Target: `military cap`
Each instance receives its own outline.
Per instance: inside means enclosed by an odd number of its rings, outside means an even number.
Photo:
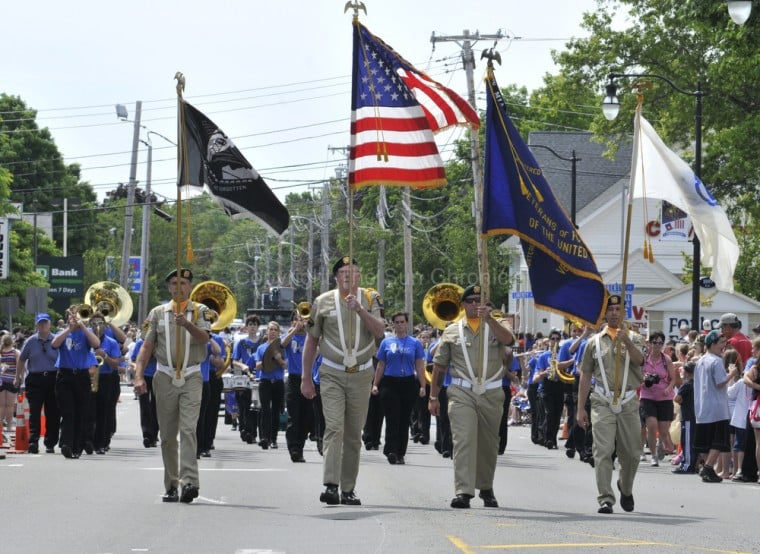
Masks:
[[[462,294],[461,299],[463,301],[470,296],[480,296],[482,293],[481,285],[477,284],[473,284],[465,288]]]
[[[338,270],[343,267],[347,265],[359,265],[355,258],[352,258],[348,256],[344,256],[336,261],[332,269],[333,275],[337,274]]]
[[[181,268],[179,274],[180,278],[188,279],[188,281],[192,281],[193,275],[191,270],[186,268]],[[174,277],[177,276],[177,270],[175,269],[166,275],[165,282],[167,282]]]
[[[608,296],[606,305],[606,309],[608,309],[612,306],[621,305],[622,301],[621,296],[616,294],[613,294]]]

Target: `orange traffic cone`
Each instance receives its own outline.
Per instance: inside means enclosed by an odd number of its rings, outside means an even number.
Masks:
[[[29,447],[29,429],[27,425],[26,411],[28,411],[28,404],[26,401],[24,393],[20,393],[17,398],[16,413],[16,423],[15,442],[14,449],[8,451],[11,453],[26,453]]]
[[[563,425],[560,440],[566,440],[569,438],[568,425],[567,421],[566,419]]]

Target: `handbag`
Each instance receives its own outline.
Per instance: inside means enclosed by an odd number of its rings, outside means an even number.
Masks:
[[[749,413],[749,419],[750,423],[753,428],[760,428],[760,395],[758,395],[752,402],[750,406]]]

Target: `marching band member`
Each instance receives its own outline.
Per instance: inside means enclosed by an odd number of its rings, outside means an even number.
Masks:
[[[165,278],[172,301],[152,309],[148,316],[150,324],[136,362],[134,387],[137,394],[144,394],[148,390],[144,377],[144,370],[152,354],[157,358],[157,369],[153,382],[157,400],[157,413],[160,431],[165,487],[164,502],[192,502],[199,494],[199,479],[196,455],[197,446],[196,427],[201,402],[202,384],[200,364],[206,357],[211,325],[207,307],[201,303],[192,302],[189,298],[192,287],[192,272],[187,268],[170,272]],[[181,484],[181,494],[177,492]]]
[[[76,312],[76,306],[72,306],[67,313],[68,322],[66,327],[54,337],[51,345],[54,349],[58,349],[56,391],[61,419],[61,427],[60,446],[63,456],[70,459],[78,458],[85,446],[91,389],[90,362],[91,348],[99,348],[100,340],[83,322]]]
[[[455,488],[455,496],[450,503],[452,508],[468,508],[476,488],[480,490],[479,495],[486,507],[498,507],[493,488],[499,441],[498,431],[503,409],[504,393],[501,386],[503,348],[514,344],[514,336],[509,328],[492,317],[491,307],[481,303],[481,285],[470,285],[464,291],[461,298],[465,311],[465,317],[445,329],[435,355],[429,406],[432,415],[438,415],[440,407],[438,397],[444,375],[449,367],[452,375],[451,384],[448,388],[449,412],[452,433]]]
[[[261,405],[261,423],[260,427],[261,435],[259,445],[264,449],[272,448],[277,450],[278,446],[277,440],[279,427],[279,417],[281,412],[284,395],[284,372],[287,367],[287,362],[283,356],[281,351],[277,351],[273,358],[277,366],[273,369],[265,367],[264,358],[269,347],[276,341],[280,340],[281,327],[275,320],[268,323],[266,333],[267,341],[259,346],[254,357],[249,360],[248,364],[251,369],[255,363],[256,374],[259,381],[259,393]]]
[[[89,322],[93,332],[97,336],[101,343],[94,353],[97,357],[101,358],[102,362],[96,370],[97,374],[93,379],[97,384],[96,390],[92,396],[93,408],[90,413],[94,415],[94,431],[92,443],[97,454],[104,454],[110,445],[111,437],[115,431],[115,415],[114,411],[115,401],[113,392],[112,381],[119,378],[118,369],[121,358],[121,349],[116,340],[106,335],[105,330],[107,325],[103,316],[97,312],[92,315]]]
[[[426,383],[424,373],[424,352],[421,341],[407,334],[409,314],[400,311],[391,317],[394,328],[394,336],[383,339],[376,356],[378,361],[371,393],[380,398],[385,417],[385,436],[384,453],[390,464],[405,464],[405,458],[408,442],[412,409],[418,397],[426,397]]]
[[[262,342],[258,334],[258,330],[260,323],[258,316],[253,315],[246,318],[245,327],[248,336],[239,340],[235,346],[232,357],[232,367],[245,374],[252,379],[254,375],[248,365],[249,360],[253,357]],[[239,412],[239,428],[241,440],[249,444],[256,442],[258,431],[258,421],[257,412],[251,410],[252,394],[250,389],[246,388],[245,390],[234,390]]]
[[[296,309],[291,320],[291,326],[288,331],[281,339],[281,343],[287,363],[288,373],[288,379],[286,387],[286,402],[288,418],[286,430],[286,441],[292,462],[296,463],[305,462],[303,452],[306,440],[313,425],[314,413],[311,400],[306,398],[300,391],[303,371],[302,354],[306,338],[306,323]]]
[[[144,448],[156,447],[158,438],[158,423],[156,411],[156,400],[153,388],[153,380],[156,369],[156,360],[154,356],[151,356],[145,367],[143,376],[146,383],[145,393],[138,395],[139,403],[141,432],[142,432],[143,442]],[[144,336],[141,336],[136,342],[131,355],[131,360],[134,365],[144,341]],[[149,320],[146,320],[143,324],[143,333],[146,334],[149,327]]]

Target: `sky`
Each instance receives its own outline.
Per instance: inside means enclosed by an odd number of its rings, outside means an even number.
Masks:
[[[3,43],[11,46],[0,59],[0,92],[20,97],[36,113],[39,127],[48,127],[66,163],[79,163],[83,181],[89,182],[100,197],[129,179],[134,123],[118,119],[114,105],[124,104],[132,121],[137,100],[142,101],[141,139],[153,144],[152,190],[171,201],[176,197],[176,151],[169,141],[177,142],[175,73],[180,70],[186,78],[185,99],[205,113],[229,136],[282,200],[291,192],[304,192],[332,177],[345,165],[349,134],[352,42],[351,11],[344,13],[344,0],[303,0],[292,2],[244,0],[137,0],[121,3],[86,0],[44,0],[36,2],[11,2],[3,5]],[[447,41],[431,42],[431,34],[441,37],[476,33],[506,36],[495,44],[503,59],[495,74],[501,87],[513,83],[532,90],[541,86],[544,74],[556,72],[550,51],[563,50],[568,38],[586,36],[580,26],[583,13],[594,9],[595,0],[534,0],[529,3],[513,0],[389,0],[368,2],[359,20],[420,70],[467,98],[466,80],[461,61],[461,42]],[[479,110],[485,108],[483,79],[485,67],[478,54],[495,43],[483,40],[474,44],[476,55],[475,79]],[[147,148],[141,144],[138,154],[137,186],[145,188]],[[446,159],[461,132],[439,135],[438,146]]]

